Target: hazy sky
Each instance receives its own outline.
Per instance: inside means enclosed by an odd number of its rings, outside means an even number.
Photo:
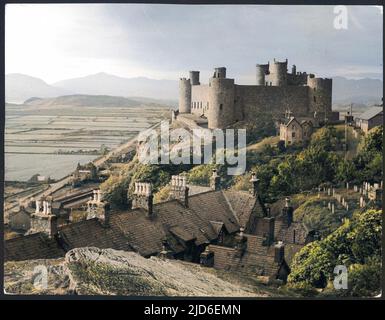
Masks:
[[[253,6],[229,5],[225,6],[129,4],[66,4],[12,5],[6,5],[6,40],[5,44],[6,64],[6,73],[23,73],[38,77],[50,83],[67,78],[83,76],[100,72],[105,72],[125,77],[143,76],[160,79],[176,79],[187,74],[188,70],[200,70],[205,83],[215,66],[227,66],[228,77],[235,77],[238,83],[253,83],[255,63],[266,63],[274,58],[281,60],[288,58],[290,66],[296,63],[298,71],[313,72],[321,76],[333,76],[338,75],[354,78],[366,77],[382,78],[382,22],[383,16],[379,7],[367,6],[348,7],[348,30],[338,30],[333,27],[333,6]]]

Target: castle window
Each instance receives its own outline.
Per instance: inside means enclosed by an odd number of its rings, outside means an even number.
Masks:
[[[223,104],[220,104],[220,110],[224,109],[223,108]]]
[[[295,132],[292,132],[292,138],[295,138]]]
[[[314,102],[316,102],[316,96],[313,97]]]
[[[200,108],[202,108],[202,102],[200,102]]]

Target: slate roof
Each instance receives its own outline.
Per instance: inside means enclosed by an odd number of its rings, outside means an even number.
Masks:
[[[364,120],[369,120],[371,119],[382,112],[383,112],[383,107],[371,107],[371,108],[367,110],[356,118]]]
[[[245,273],[260,276],[274,277],[278,274],[279,270],[284,262],[275,263],[275,250],[274,246],[263,246],[264,237],[245,234],[247,241],[247,247],[243,255],[239,256],[236,249],[217,245],[210,245],[208,249],[214,253],[214,267],[220,269]]]
[[[240,193],[236,196],[237,192],[221,191],[214,191],[210,191],[189,196],[189,205],[187,209],[178,199],[155,204],[153,208],[154,214],[150,219],[144,209],[137,209],[111,212],[109,227],[103,227],[97,219],[92,219],[73,223],[60,227],[58,233],[58,244],[63,248],[54,254],[63,255],[65,251],[75,247],[93,246],[101,248],[112,248],[118,250],[133,250],[144,256],[154,255],[161,251],[165,239],[170,247],[176,254],[186,250],[186,242],[193,241],[196,246],[210,243],[218,238],[218,222],[230,233],[238,232],[240,226],[238,220],[246,221],[256,200],[250,195]],[[33,254],[20,253],[17,257],[12,253],[15,247],[23,246],[25,241],[23,237],[14,239],[15,244],[21,242],[17,246],[7,240],[5,245],[8,251],[9,260],[20,258],[28,259],[32,258],[47,258],[53,255],[48,249],[41,249],[45,245],[37,240],[29,247]],[[52,248],[53,242],[48,242]],[[39,233],[32,238],[38,237]],[[245,203],[241,204],[243,199]]]
[[[129,244],[129,239],[116,228],[106,228],[102,227],[98,220],[95,218],[88,220],[82,221],[75,223],[69,224],[60,228],[59,233],[58,232],[61,246],[67,250],[69,250],[73,248],[91,246],[101,248],[110,248],[120,250],[131,251],[131,248]]]
[[[291,244],[306,245],[310,231],[306,227],[301,221],[293,221],[289,227],[288,227],[282,216],[282,210],[285,205],[285,199],[281,199],[270,205],[271,215],[275,217],[274,237],[278,241],[282,241],[286,244]],[[297,206],[293,205],[293,209],[295,210]]]
[[[172,200],[154,205],[154,214],[151,219],[147,218],[145,210],[141,209],[137,209],[129,211],[124,211],[111,215],[110,224],[112,228],[119,228],[122,233],[129,235],[130,244],[141,254],[145,256],[157,253],[162,250],[162,241],[167,239],[169,245],[172,250],[177,253],[183,251],[185,247],[177,240],[181,240],[185,242],[194,240],[195,245],[206,244],[217,238],[218,234],[209,221],[219,221],[223,223],[229,233],[233,233],[239,230],[239,226],[236,219],[228,206],[223,194],[221,191],[212,191],[195,195],[189,197],[189,206],[187,209],[179,200]]]
[[[109,227],[103,227],[97,219],[92,219],[73,223],[59,227],[57,244],[54,239],[41,241],[45,237],[41,234],[35,234],[6,241],[7,260],[50,258],[54,256],[62,256],[66,251],[76,247],[94,246],[101,248],[112,248],[118,250],[134,250],[145,256],[156,254],[162,250],[162,243],[166,239],[171,249],[176,253],[182,252],[186,247],[184,242],[193,241],[197,246],[209,243],[218,237],[218,227],[224,227],[230,234],[238,231],[240,226],[238,220],[247,220],[247,215],[251,213],[253,197],[244,193],[236,196],[237,192],[223,191],[209,191],[189,196],[189,205],[187,209],[179,200],[172,200],[160,203],[154,205],[154,217],[148,218],[144,209],[139,209],[111,212]]]
[[[205,186],[193,185],[189,185],[189,196],[202,193],[207,192],[213,189],[210,188],[212,187]]]
[[[229,204],[234,211],[239,223],[239,225],[245,228],[249,222],[250,216],[253,210],[259,216],[263,216],[264,210],[262,203],[259,199],[257,199],[248,192],[240,191],[235,191],[227,190],[223,192]]]
[[[284,124],[285,126],[289,126],[291,123],[295,121],[296,122],[300,125],[300,123],[297,119],[296,117],[291,116],[290,118],[286,119],[285,118]]]
[[[5,241],[6,243],[4,250],[4,261],[16,261],[37,259],[44,258],[49,259],[64,256],[65,252],[58,244],[55,239],[50,239],[46,236],[40,233],[36,233],[11,239]]]
[[[218,236],[221,231],[222,230],[224,226],[223,222],[214,221],[210,221],[210,223],[216,235]]]
[[[185,242],[191,241],[196,239],[196,237],[191,233],[184,228],[179,226],[175,226],[170,228],[169,227],[169,231],[175,236]]]
[[[288,228],[284,221],[280,219],[276,219],[275,224],[275,228],[274,233],[276,241],[282,241],[286,244],[292,244],[305,245],[309,234],[309,232],[302,222],[292,222]]]

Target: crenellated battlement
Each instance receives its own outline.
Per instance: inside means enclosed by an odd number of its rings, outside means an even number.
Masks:
[[[315,75],[300,71],[293,65],[289,74],[288,69],[288,60],[280,61],[274,60],[265,64],[256,64],[256,85],[237,85],[233,79],[226,76],[226,67],[215,67],[213,75],[209,79],[208,84],[201,84],[199,77],[199,71],[190,71],[190,78],[180,78],[179,113],[191,113],[208,119],[208,128],[224,128],[238,121],[252,121],[261,113],[275,114],[279,116],[283,115],[285,110],[289,109],[298,116],[312,117],[315,113],[326,119],[331,112],[332,79],[315,77]]]

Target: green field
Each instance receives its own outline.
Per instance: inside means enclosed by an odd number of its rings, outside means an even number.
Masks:
[[[147,128],[164,118],[169,116],[169,109],[165,106],[144,105],[129,107],[115,107],[111,106],[105,107],[54,105],[47,106],[31,105],[6,105],[5,139],[5,179],[23,181],[29,179],[32,175],[37,173],[57,179],[66,175],[75,167],[78,162],[82,163],[90,161],[95,158],[103,145],[109,148],[113,148],[126,141],[135,137],[138,132]]]

